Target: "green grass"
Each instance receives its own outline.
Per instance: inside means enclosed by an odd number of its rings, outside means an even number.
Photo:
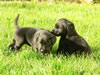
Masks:
[[[0,75],[23,75],[21,74],[30,75],[100,75],[100,5],[89,5],[77,4],[61,3],[53,4],[41,3],[35,4],[37,3],[20,3],[16,2],[16,3],[11,2],[3,3],[5,2],[0,2]],[[55,54],[58,47],[59,38],[56,39],[58,39],[51,52],[48,56],[44,56],[40,53],[35,52],[32,48],[26,45],[25,45],[21,48],[19,52],[15,52],[8,50],[8,45],[12,42],[13,36],[14,30],[15,32],[14,24],[14,20],[18,13],[20,14],[19,23],[20,26],[25,27],[25,26],[38,27],[50,30],[54,27],[54,25],[58,19],[62,18],[66,18],[74,23],[77,31],[82,37],[84,37],[89,44],[92,49],[93,49],[93,53],[89,56],[85,57],[83,56],[79,57],[75,57],[74,55],[66,57],[62,55],[61,54],[58,58]]]

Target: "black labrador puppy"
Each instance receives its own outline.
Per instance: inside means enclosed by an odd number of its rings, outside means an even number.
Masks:
[[[59,47],[57,51],[57,54],[62,53],[71,55],[71,54],[75,53],[76,54],[80,54],[85,53],[86,54],[90,54],[92,51],[88,44],[85,40],[85,39],[78,35],[78,33],[76,31],[73,23],[64,18],[62,18],[58,20],[55,25],[54,30],[53,28],[52,33],[56,35],[57,36],[61,36],[59,44]]]
[[[17,22],[19,17],[19,13],[15,20],[15,29],[17,30],[15,30],[13,42],[9,45],[9,48],[15,50],[19,50],[23,44],[29,44],[27,45],[32,46],[32,49],[33,47],[36,51],[40,52],[45,53],[51,52],[49,51],[53,48],[52,47],[56,41],[56,36],[50,32],[50,31],[38,28],[28,27],[19,27]]]

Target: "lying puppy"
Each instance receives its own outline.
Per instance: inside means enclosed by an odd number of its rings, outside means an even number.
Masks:
[[[39,28],[25,27],[22,28],[18,26],[17,22],[19,17],[19,15],[18,15],[15,20],[15,28],[16,30],[14,34],[13,44],[12,42],[9,46],[10,49],[14,49],[19,50],[23,44],[28,44],[28,45],[33,47],[36,51],[44,53],[51,52],[49,51],[53,48],[52,47],[56,41],[56,36],[52,34],[52,33],[47,30],[41,29]]]
[[[75,29],[74,24],[66,19],[62,18],[63,19],[59,19],[55,25],[55,27],[52,31],[52,33],[56,35],[57,36],[61,36],[59,44],[59,47],[57,51],[57,54],[63,52],[64,54],[68,53],[66,54],[74,54],[72,53],[78,54],[79,53],[80,54],[85,53],[86,54],[90,54],[92,51],[88,44],[87,43],[84,39],[85,38],[83,38],[77,34],[76,30]]]

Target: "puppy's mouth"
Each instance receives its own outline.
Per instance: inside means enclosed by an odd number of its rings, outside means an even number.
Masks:
[[[45,53],[49,53],[49,50],[39,49],[37,47],[37,51],[40,52],[44,54]]]
[[[55,35],[56,36],[60,36],[60,34],[53,31],[51,33]]]
[[[55,36],[60,36],[60,34],[55,34]]]

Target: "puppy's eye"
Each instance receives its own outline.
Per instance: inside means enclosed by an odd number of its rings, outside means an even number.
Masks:
[[[58,30],[59,26],[58,25],[55,26]]]
[[[40,40],[41,45],[43,42],[43,40]]]
[[[42,40],[39,42],[42,44],[47,44]]]
[[[39,42],[42,44],[45,42],[41,41]]]

